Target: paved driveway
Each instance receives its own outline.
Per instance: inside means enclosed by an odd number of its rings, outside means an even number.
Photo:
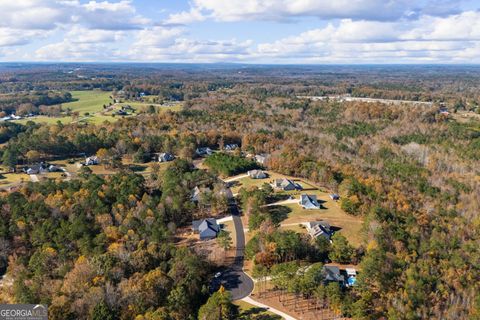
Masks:
[[[231,294],[233,300],[240,300],[250,295],[254,288],[254,281],[247,275],[243,271],[244,260],[245,240],[242,221],[239,215],[239,211],[236,204],[230,207],[235,228],[237,243],[235,259],[234,263],[224,272],[218,280]]]

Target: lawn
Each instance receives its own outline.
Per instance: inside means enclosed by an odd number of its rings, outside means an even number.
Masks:
[[[110,99],[111,93],[107,91],[93,90],[88,91],[71,91],[72,97],[75,101],[67,103],[62,104],[62,108],[65,110],[69,109],[74,112],[79,112],[82,117],[86,112],[93,113],[103,111],[103,105],[108,105],[112,100]]]
[[[132,159],[124,158],[122,160],[123,165],[127,166],[133,171],[138,174],[143,175],[146,179],[151,173],[153,164],[157,163],[160,167],[160,171],[166,170],[171,163],[171,162],[160,163],[156,162],[142,163],[135,163],[130,160]],[[60,166],[65,168],[68,172],[72,174],[72,177],[75,177],[81,168],[77,163],[84,161],[84,158],[74,158],[75,163],[71,164],[66,160],[62,160],[52,161],[52,163]],[[89,166],[94,174],[103,175],[107,175],[114,174],[120,171],[119,169],[111,168],[107,168],[102,164],[97,165],[93,165]]]
[[[232,302],[239,307],[240,316],[241,318],[239,319],[251,319],[256,318],[254,319],[275,320],[279,320],[283,318],[263,308],[258,307],[241,300],[237,300],[237,301]]]
[[[4,174],[0,174],[0,187],[8,187],[12,185],[17,183],[26,182],[30,181],[30,177],[26,174],[22,173],[8,173]]]
[[[127,102],[114,104],[108,111],[104,111],[103,105],[107,105],[112,101],[110,98],[111,92],[108,92],[96,90],[91,90],[89,91],[72,91],[72,96],[76,101],[62,104],[63,111],[69,110],[79,113],[79,117],[76,119],[70,116],[50,117],[42,115],[12,121],[17,123],[24,124],[30,121],[48,124],[55,124],[59,121],[65,124],[76,122],[98,124],[100,124],[106,121],[110,122],[114,122],[125,117],[130,117],[134,115],[130,114],[125,116],[112,116],[113,112],[118,110],[123,106],[129,105],[137,109],[137,113],[145,109],[150,105],[154,105],[159,112],[174,111],[180,111],[184,107],[182,103],[169,106],[165,105],[137,102]],[[85,115],[87,113],[90,115]]]
[[[340,204],[330,199],[328,194],[320,191],[309,191],[308,194],[316,194],[318,200],[324,201],[322,204],[322,209],[316,210],[306,210],[296,203],[285,204],[277,207],[281,207],[288,213],[286,218],[281,223],[285,228],[292,230],[306,232],[305,229],[301,229],[298,225],[305,222],[320,220],[326,220],[333,227],[339,228],[339,232],[347,238],[351,244],[357,247],[361,245],[363,240],[362,233],[363,219],[359,217],[347,214],[340,208]],[[272,209],[275,207],[269,207]]]
[[[222,227],[222,229],[228,232],[229,232],[230,236],[232,239],[232,248],[236,248],[236,233],[233,220],[229,220],[231,221],[226,221],[221,223]]]
[[[64,111],[69,110],[79,113],[79,117],[76,121],[70,116],[53,117],[41,116],[37,116],[13,121],[19,123],[24,124],[30,121],[49,124],[55,124],[59,121],[63,123],[70,123],[75,121],[84,122],[102,122],[107,119],[99,114],[95,114],[103,111],[103,104],[107,105],[112,101],[110,98],[111,92],[96,90],[91,90],[87,91],[71,91],[72,97],[75,101],[61,104]],[[109,115],[108,120],[114,121],[116,120]],[[89,113],[91,116],[85,116],[85,113]],[[98,115],[101,119],[96,119]]]
[[[305,210],[296,203],[290,203],[269,207],[271,212],[274,212],[275,219],[281,223],[282,229],[291,230],[302,233],[306,233],[306,229],[299,226],[299,224],[311,221],[322,220],[326,220],[334,227],[339,228],[339,232],[343,234],[349,241],[353,245],[357,247],[361,245],[363,241],[362,233],[363,221],[362,217],[353,216],[346,213],[341,209],[339,203],[330,199],[329,194],[326,190],[321,190],[316,186],[301,179],[296,178],[283,175],[270,171],[266,171],[269,176],[265,179],[252,179],[244,175],[239,175],[228,179],[233,185],[232,190],[234,194],[238,192],[240,188],[260,187],[265,183],[270,183],[275,179],[287,178],[301,185],[304,190],[294,191],[277,191],[276,194],[285,194],[293,197],[298,200],[300,195],[305,193],[311,195],[315,195],[324,208],[317,210]]]
[[[237,193],[242,188],[261,187],[265,183],[272,183],[276,179],[287,178],[301,185],[304,191],[313,190],[317,190],[316,187],[300,179],[283,175],[270,171],[265,171],[269,176],[265,179],[253,179],[243,174],[236,176],[240,179],[235,179],[235,177],[232,177],[226,180],[231,181],[232,187],[232,192]],[[299,193],[299,191],[287,191],[286,194],[294,194]]]

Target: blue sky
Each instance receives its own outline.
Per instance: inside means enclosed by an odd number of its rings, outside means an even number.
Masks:
[[[85,1],[81,0],[0,0],[0,61],[13,61],[184,62],[208,62],[329,64],[342,63],[480,63],[480,0],[239,0],[130,0]]]

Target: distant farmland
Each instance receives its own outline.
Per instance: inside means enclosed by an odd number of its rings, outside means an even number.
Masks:
[[[183,103],[175,103],[171,105],[164,105],[146,102],[129,101],[113,104],[108,110],[104,110],[103,106],[114,102],[110,97],[112,94],[111,92],[95,90],[88,91],[71,91],[72,97],[75,101],[61,104],[64,113],[57,117],[50,117],[42,115],[16,120],[13,122],[25,124],[29,121],[40,123],[54,124],[59,121],[65,124],[76,122],[101,123],[105,121],[113,122],[126,116],[112,116],[112,113],[124,106],[128,105],[133,107],[138,111],[143,110],[149,106],[154,106],[157,112],[164,112],[168,110],[173,111],[178,111],[182,109]],[[68,111],[78,113],[78,117],[73,117],[65,113]],[[126,115],[128,117],[133,115]]]
[[[87,112],[91,113],[103,111],[103,105],[107,105],[111,102],[114,102],[110,98],[112,92],[101,91],[96,90],[92,91],[71,91],[72,96],[75,101],[67,103],[62,104],[62,108],[65,110],[69,109],[74,112],[78,112],[82,115]]]

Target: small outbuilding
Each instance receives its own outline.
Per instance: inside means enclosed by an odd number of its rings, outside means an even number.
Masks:
[[[332,200],[337,201],[340,199],[340,196],[337,194],[334,193],[329,195]]]

